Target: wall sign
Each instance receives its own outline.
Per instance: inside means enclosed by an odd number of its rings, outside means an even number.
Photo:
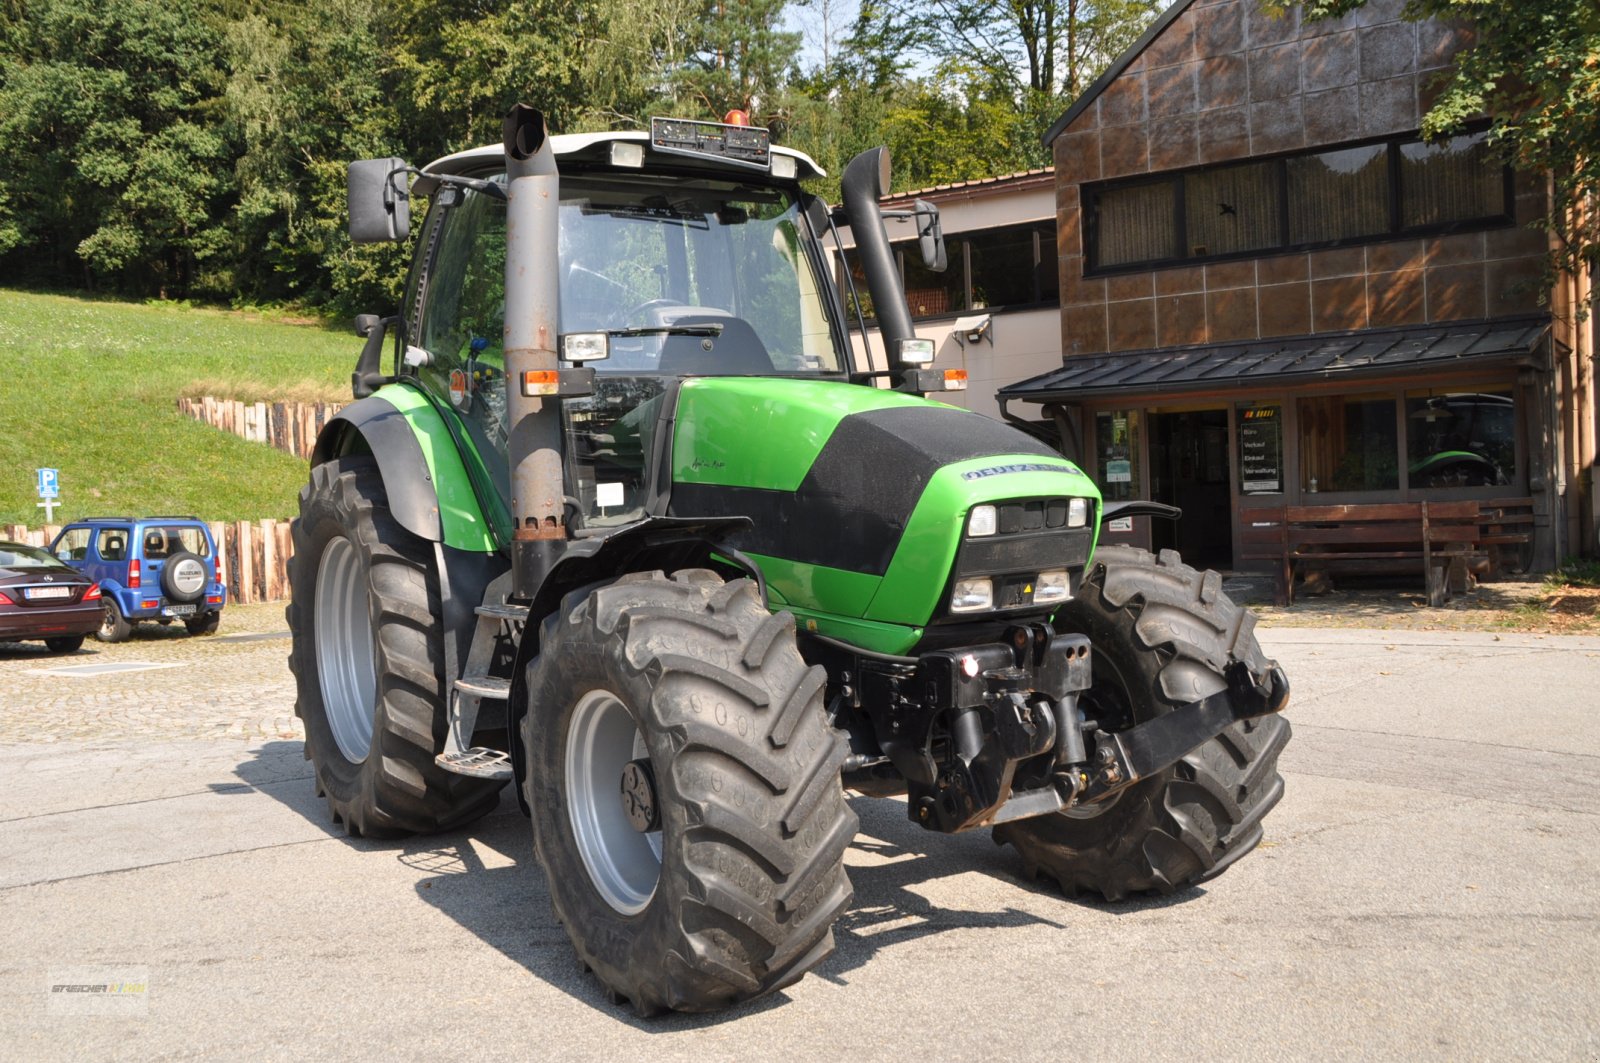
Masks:
[[[1279,493],[1283,490],[1281,406],[1264,405],[1239,409],[1238,414],[1238,429],[1240,488],[1242,495]]]

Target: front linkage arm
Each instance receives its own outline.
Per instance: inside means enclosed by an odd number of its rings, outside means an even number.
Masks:
[[[1100,734],[1096,745],[1096,763],[1078,777],[1082,788],[1072,803],[1079,804],[1098,802],[1168,767],[1237,721],[1281,712],[1287,705],[1290,685],[1282,669],[1275,666],[1258,682],[1243,662],[1234,661],[1225,669],[1226,688],[1125,731]]]

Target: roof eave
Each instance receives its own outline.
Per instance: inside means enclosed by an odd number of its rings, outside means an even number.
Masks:
[[[1141,53],[1185,10],[1196,0],[1175,0],[1122,55],[1118,57],[1086,91],[1078,97],[1064,115],[1054,123],[1041,139],[1047,148],[1079,116],[1092,105],[1101,93],[1134,62]]]

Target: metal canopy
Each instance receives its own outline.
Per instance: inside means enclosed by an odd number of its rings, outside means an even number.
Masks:
[[[1549,318],[1526,317],[1485,322],[1433,325],[1087,356],[1068,356],[1062,368],[1001,388],[999,398],[1040,402],[1154,393],[1175,394],[1216,390],[1220,387],[1252,388],[1345,378],[1354,380],[1449,371],[1493,361],[1516,361],[1532,357],[1550,329]]]

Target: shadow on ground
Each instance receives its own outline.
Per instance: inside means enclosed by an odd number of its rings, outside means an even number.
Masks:
[[[707,1016],[675,1013],[640,1021],[627,1006],[609,1004],[597,979],[581,970],[565,931],[553,918],[546,882],[534,856],[530,825],[507,790],[494,812],[463,828],[435,835],[390,841],[345,837],[316,791],[299,742],[270,742],[258,748],[237,768],[238,788],[259,789],[295,810],[332,836],[364,852],[388,853],[417,874],[417,896],[531,974],[571,997],[646,1032],[670,1032],[708,1027],[780,1006],[787,998],[782,992]],[[849,872],[855,898],[834,929],[837,951],[811,973],[840,986],[882,951],[952,931],[1044,925],[1068,931],[1074,911],[1087,907],[1114,914],[1128,914],[1180,904],[1204,894],[1195,888],[1173,896],[1105,904],[1066,900],[1051,884],[1024,882],[1015,852],[994,845],[987,830],[955,836],[934,835],[908,822],[903,802],[853,797],[850,802],[861,820]],[[1021,892],[1060,904],[1060,922],[1012,906],[983,910],[935,906],[918,890],[941,879],[971,872],[1001,879]]]

